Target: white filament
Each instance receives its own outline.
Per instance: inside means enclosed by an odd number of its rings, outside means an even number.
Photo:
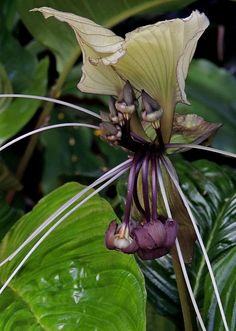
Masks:
[[[229,331],[229,329],[226,318],[221,300],[219,293],[214,275],[208,255],[206,249],[202,240],[201,235],[199,231],[193,214],[190,208],[187,200],[180,186],[177,181],[172,174],[168,167],[168,165],[165,160],[165,158],[162,158],[163,162],[168,172],[171,179],[180,195],[183,202],[187,210],[194,228],[196,234],[206,262],[209,273],[212,283],[217,301],[222,319],[223,321],[224,327],[226,331]]]
[[[47,219],[19,246],[15,251],[0,263],[0,267],[4,265],[6,263],[10,261],[29,243],[39,234],[49,225],[61,214],[69,207],[85,194],[87,192],[107,179],[115,175],[119,172],[122,167],[125,167],[125,171],[127,170],[129,166],[132,162],[132,159],[130,159],[115,167],[103,175],[98,179],[90,185],[85,188],[65,203],[58,209]]]
[[[38,247],[50,234],[50,233],[54,231],[56,227],[57,227],[69,216],[75,211],[82,205],[99,192],[123,174],[127,169],[124,169],[114,176],[109,180],[102,185],[96,190],[89,195],[69,211],[53,225],[52,225],[50,229],[46,231],[43,235],[34,245],[21,261],[8,278],[0,289],[0,295],[8,285],[13,278],[29,258]]]
[[[51,125],[39,128],[28,132],[12,140],[0,147],[0,152],[12,145],[23,139],[27,138],[29,136],[45,131],[57,128],[66,127],[83,127],[95,129],[99,129],[99,127],[94,125],[83,123],[63,123],[59,124]]]
[[[101,119],[100,115],[92,111],[91,111],[79,106],[66,102],[56,99],[48,97],[39,96],[35,95],[19,94],[0,94],[0,98],[22,98],[40,100],[50,102],[62,105],[70,108],[75,109],[99,119]]]
[[[194,295],[189,278],[187,272],[181,250],[178,239],[176,237],[176,241],[175,241],[177,252],[182,270],[183,274],[189,294],[190,297],[195,311],[200,325],[203,331],[207,331],[203,321],[196,301]],[[158,181],[159,181],[160,188],[164,203],[168,218],[172,218],[172,214],[170,209],[166,192],[162,176],[160,169],[160,163],[159,161],[159,165],[157,168]]]
[[[174,143],[172,144],[167,144],[166,147],[169,148],[190,148],[207,151],[212,152],[226,156],[236,158],[236,154],[231,152],[223,151],[222,151],[218,149],[206,146],[194,144],[188,144]]]

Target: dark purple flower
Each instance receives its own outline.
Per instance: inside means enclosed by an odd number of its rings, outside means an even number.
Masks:
[[[138,247],[137,243],[136,242],[130,235],[129,226],[124,223],[122,223],[118,225],[114,219],[110,224],[107,231],[106,230],[105,239],[105,243],[107,248],[113,250],[119,250],[125,253],[133,253],[137,251]]]
[[[140,248],[147,249],[152,249],[158,247],[162,247],[165,241],[167,236],[165,227],[160,220],[155,220],[136,227],[133,231],[132,234],[136,240]]]

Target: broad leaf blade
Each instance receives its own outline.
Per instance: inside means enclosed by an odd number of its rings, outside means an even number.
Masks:
[[[104,248],[104,233],[110,220],[115,218],[114,213],[106,201],[97,196],[91,199],[61,225],[39,248],[21,271],[10,284],[10,288],[17,294],[19,305],[15,304],[12,294],[9,298],[6,294],[0,298],[0,306],[9,309],[2,310],[0,321],[4,321],[12,304],[19,308],[11,319],[15,328],[18,322],[22,324],[21,317],[30,313],[32,324],[30,330],[76,330],[87,331],[96,329],[100,331],[120,330],[141,331],[145,330],[145,290],[142,276],[133,257],[116,252],[110,252]],[[24,216],[4,239],[0,250],[2,259],[18,246],[21,241],[37,226],[72,196],[78,192],[81,186],[72,182],[64,186],[42,199],[32,212]],[[18,257],[1,269],[0,275],[2,283],[21,259]]]

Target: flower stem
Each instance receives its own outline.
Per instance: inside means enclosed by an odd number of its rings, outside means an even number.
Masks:
[[[148,153],[144,160],[142,167],[142,184],[143,198],[145,211],[146,217],[146,221],[149,222],[150,222],[151,218],[150,208],[149,201],[149,185],[148,181],[149,169],[149,155]]]
[[[197,326],[194,312],[187,288],[184,277],[181,265],[176,250],[177,250],[176,245],[172,249],[172,261],[175,274],[178,291],[181,304],[181,307],[184,321],[185,331],[193,331],[198,330]]]

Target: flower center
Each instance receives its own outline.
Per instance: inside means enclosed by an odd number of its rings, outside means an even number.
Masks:
[[[102,122],[100,126],[102,130],[102,137],[111,144],[120,146],[129,151],[136,153],[143,149],[149,149],[164,150],[164,146],[160,131],[160,124],[159,122],[163,112],[158,103],[153,99],[144,91],[141,91],[140,100],[138,100],[130,83],[127,81],[120,95],[117,100],[111,96],[109,103],[109,113],[101,113]],[[152,130],[152,138],[147,134]]]

